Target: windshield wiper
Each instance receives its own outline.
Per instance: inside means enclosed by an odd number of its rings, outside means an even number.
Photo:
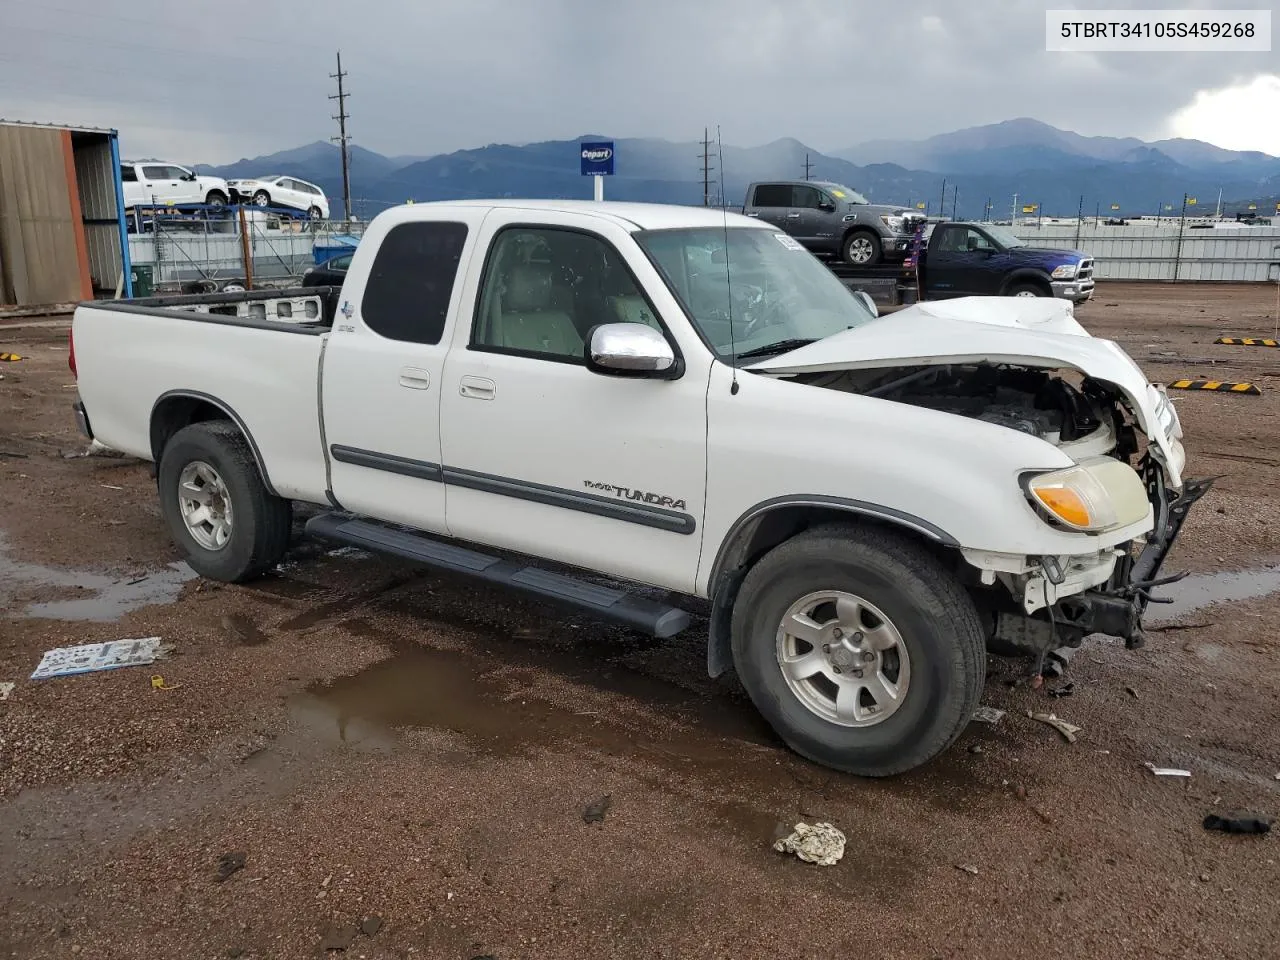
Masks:
[[[742,352],[737,355],[739,359],[748,359],[764,357],[793,350],[816,342],[817,338],[791,338]]]

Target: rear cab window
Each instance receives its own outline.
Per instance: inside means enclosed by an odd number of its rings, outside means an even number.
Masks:
[[[758,184],[755,188],[752,206],[760,207],[791,207],[793,203],[793,191],[791,185],[781,184]]]
[[[398,224],[388,231],[377,250],[362,296],[361,311],[364,323],[376,334],[397,341],[433,345],[441,342],[468,228],[464,223],[441,221],[418,221]]]

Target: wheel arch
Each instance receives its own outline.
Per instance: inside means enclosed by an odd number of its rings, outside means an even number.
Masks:
[[[267,492],[274,496],[279,496],[271,481],[259,448],[244,421],[229,404],[209,394],[192,390],[172,390],[157,399],[151,412],[149,433],[152,459],[158,465],[165,446],[178,431],[194,423],[222,420],[231,422],[246,439]]]
[[[1000,289],[1000,295],[1007,295],[1009,290],[1020,284],[1032,284],[1044,290],[1048,296],[1052,295],[1051,279],[1046,272],[1032,268],[1024,268],[1011,272],[1004,280]]]
[[[819,495],[805,496],[798,495],[777,498],[757,504],[743,513],[733,525],[719,547],[708,580],[708,596],[711,602],[707,648],[707,667],[709,676],[716,677],[731,668],[730,622],[739,587],[751,567],[770,550],[807,529],[833,523],[890,529],[940,554],[957,557],[960,545],[955,538],[931,522],[896,509],[860,501]]]

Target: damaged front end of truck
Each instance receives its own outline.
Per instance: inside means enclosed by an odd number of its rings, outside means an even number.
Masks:
[[[1065,454],[1074,466],[1056,471],[1029,471],[1020,479],[1027,501],[1046,524],[1063,533],[1079,533],[1078,545],[1057,553],[1003,552],[960,545],[974,599],[988,627],[988,646],[994,653],[1030,655],[1040,661],[1051,649],[1076,647],[1091,633],[1121,638],[1130,649],[1143,646],[1143,615],[1159,587],[1181,578],[1165,572],[1165,562],[1193,506],[1209,490],[1212,480],[1184,480],[1185,455],[1178,413],[1163,387],[1148,382],[1132,359],[1113,343],[1089,336],[1060,301],[968,299],[921,305],[760,365],[802,383],[957,415],[1037,437]]]

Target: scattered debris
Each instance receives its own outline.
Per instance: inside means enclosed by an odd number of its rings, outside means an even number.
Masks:
[[[822,866],[833,866],[843,857],[846,841],[845,835],[832,824],[823,822],[810,825],[803,822],[798,822],[790,835],[775,842],[772,848],[778,852],[795,854],[802,861]]]
[[[151,664],[161,655],[161,637],[151,637],[97,643],[53,649],[46,652],[30,679],[40,679]]]
[[[116,485],[106,484],[100,484],[100,487],[113,490],[122,491],[124,487]]]
[[[351,945],[355,938],[358,931],[354,924],[340,927],[330,927],[324,934],[319,948],[324,951],[346,951]]]
[[[1249,813],[1242,813],[1238,812],[1227,816],[1223,816],[1216,814],[1209,814],[1204,818],[1203,827],[1207,830],[1213,830],[1236,834],[1265,834],[1269,832],[1275,819]]]
[[[360,925],[360,931],[365,935],[370,937],[376,935],[383,926],[383,919],[377,916],[370,916],[363,919]]]
[[[1063,676],[1072,659],[1080,648],[1061,646],[1048,652],[1042,675],[1053,678],[1059,678]]]
[[[955,868],[974,876],[976,876],[980,873],[976,866],[965,864],[956,864]]]
[[[22,355],[10,352],[0,352],[0,362],[17,362],[23,359]]]
[[[8,700],[12,692],[15,688],[15,682],[0,682],[0,701]],[[1280,775],[1278,775],[1276,779],[1280,779]]]
[[[1136,700],[1139,699],[1139,695],[1137,689],[1131,686],[1127,686],[1124,688],[1126,693]]]
[[[1014,794],[1017,799],[1022,800],[1026,800],[1028,795],[1027,791],[1024,785],[1020,784],[1016,784],[1014,790]]]
[[[1034,720],[1051,726],[1059,732],[1067,742],[1072,743],[1077,742],[1076,734],[1081,732],[1083,728],[1060,719],[1054,713],[1037,713],[1027,710],[1027,716]]]
[[[1157,777],[1173,777],[1190,778],[1192,775],[1191,771],[1185,769],[1157,767],[1149,761],[1143,764]]]
[[[979,744],[973,744],[968,748],[968,752],[971,754],[979,755],[985,752],[983,747]]]
[[[1054,821],[1050,814],[1038,806],[1032,804],[1031,808],[1035,815],[1047,825],[1053,825]]]
[[[1211,878],[1210,874],[1206,873],[1201,873],[1199,876],[1199,880],[1204,883],[1210,882]]]
[[[28,459],[28,455],[20,452],[5,450],[0,450],[0,458],[23,459]]]
[[[587,806],[582,814],[582,819],[585,824],[602,823],[611,805],[611,795],[606,794],[599,800]]]
[[[1072,695],[1074,691],[1074,681],[1069,681],[1061,686],[1047,690],[1049,696],[1056,698],[1064,698]]]
[[[1170,632],[1186,630],[1203,629],[1215,625],[1217,621],[1208,621],[1184,624],[1174,624],[1160,625],[1143,628],[1149,632]]]
[[[998,723],[1005,715],[1005,711],[995,708],[987,706],[980,706],[975,710],[971,721],[993,725]]]
[[[153,689],[160,690],[171,690],[180,687],[180,683],[171,685],[167,685],[162,675],[152,675],[151,680],[151,685]]]
[[[217,875],[216,879],[218,883],[223,883],[236,873],[245,867],[247,859],[247,854],[239,850],[223,854],[219,859]]]

